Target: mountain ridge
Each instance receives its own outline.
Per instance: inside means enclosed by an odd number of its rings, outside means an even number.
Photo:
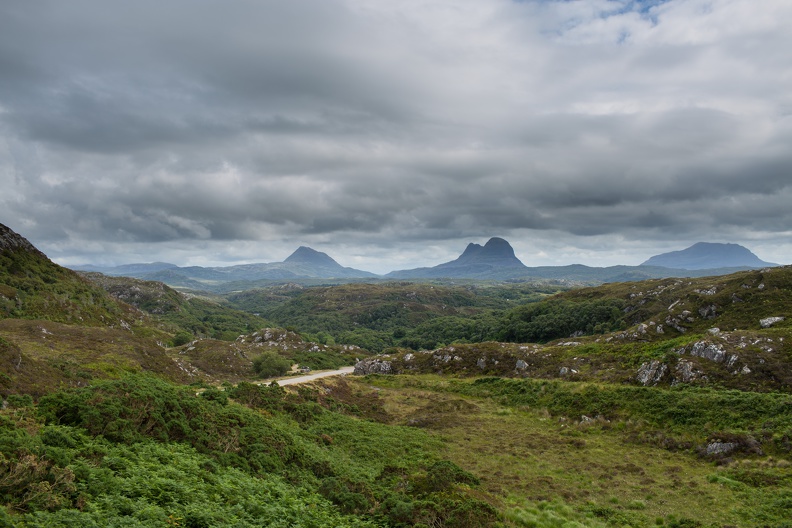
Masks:
[[[128,264],[111,267],[104,267],[85,265],[74,267],[79,271],[99,272],[111,276],[126,276],[147,280],[157,280],[169,284],[194,288],[198,285],[229,282],[267,280],[332,279],[377,278],[377,274],[342,266],[327,254],[305,246],[301,246],[282,262],[241,264],[229,266],[204,267],[200,266],[179,266],[162,262]]]
[[[593,267],[582,264],[527,267],[515,254],[513,247],[504,238],[492,237],[483,245],[470,242],[456,259],[433,266],[391,271],[383,275],[342,266],[326,253],[315,250],[307,246],[301,246],[282,262],[244,264],[224,267],[178,266],[166,263],[130,264],[108,268],[93,266],[81,266],[74,269],[89,271],[96,271],[113,276],[128,276],[148,280],[158,280],[174,286],[192,289],[210,289],[232,284],[243,289],[255,287],[258,281],[344,280],[461,279],[482,280],[561,279],[597,283],[618,282],[671,277],[697,277],[709,275],[722,275],[739,271],[777,265],[763,261],[746,248],[737,244],[724,244],[700,242],[684,250],[656,255],[637,266],[620,265],[604,267]]]

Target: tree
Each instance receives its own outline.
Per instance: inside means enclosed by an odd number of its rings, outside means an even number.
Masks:
[[[253,360],[253,369],[258,376],[263,378],[281,376],[288,372],[291,367],[291,362],[288,358],[283,357],[272,351],[266,351]]]

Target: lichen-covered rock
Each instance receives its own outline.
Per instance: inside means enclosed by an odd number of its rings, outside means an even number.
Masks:
[[[707,379],[703,374],[703,372],[695,368],[695,366],[690,360],[680,359],[678,362],[674,371],[675,376],[672,384],[681,383],[689,383],[697,380],[701,378]]]
[[[732,442],[722,442],[716,441],[708,444],[705,449],[705,454],[708,456],[717,456],[729,454],[739,447],[739,444]]]
[[[394,373],[391,361],[386,360],[379,358],[370,358],[357,362],[354,367],[354,374],[357,375],[380,374],[392,374]]]
[[[710,343],[706,341],[699,341],[690,346],[689,353],[692,356],[704,358],[719,363],[726,361],[726,353],[722,345]]]
[[[759,321],[761,328],[768,328],[779,322],[785,321],[785,317],[777,316],[775,317],[770,317],[764,318]]]
[[[653,385],[659,382],[667,372],[668,368],[664,363],[658,360],[654,360],[652,361],[643,363],[639,369],[636,376],[636,380],[644,386],[652,384]]]

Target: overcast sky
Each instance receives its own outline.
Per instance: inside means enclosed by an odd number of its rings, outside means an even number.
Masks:
[[[525,265],[638,264],[656,253],[684,248],[698,241],[741,243],[769,262],[792,263],[792,4],[789,0],[523,0],[0,0],[0,221],[26,237],[57,262],[67,265],[166,261],[185,266],[281,261],[302,244],[328,253],[343,265],[379,272],[440,263],[457,257],[469,242],[484,243],[492,235],[508,239]]]

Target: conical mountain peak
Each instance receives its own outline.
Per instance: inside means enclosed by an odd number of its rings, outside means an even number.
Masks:
[[[335,260],[325,253],[317,251],[309,247],[301,246],[288,257],[283,261],[286,263],[299,263],[315,265],[342,267]]]

